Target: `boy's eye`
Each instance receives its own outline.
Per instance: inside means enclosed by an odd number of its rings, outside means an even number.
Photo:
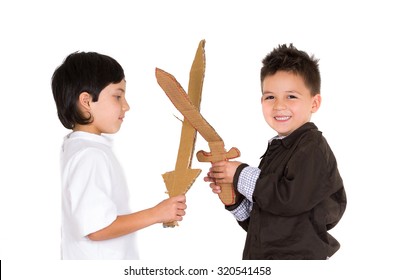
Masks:
[[[293,95],[289,95],[288,98],[289,99],[296,99],[297,97]]]
[[[274,98],[274,96],[267,96],[263,99],[268,100],[273,100]]]

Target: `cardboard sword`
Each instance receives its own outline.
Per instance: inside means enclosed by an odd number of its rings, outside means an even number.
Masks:
[[[166,173],[162,175],[167,189],[168,195],[171,197],[186,193],[192,185],[201,172],[201,169],[192,169],[191,167],[196,138],[196,129],[184,118],[182,126],[181,135],[175,170]],[[199,109],[201,98],[205,68],[205,56],[204,49],[205,41],[203,40],[199,43],[190,72],[188,88],[188,96],[198,110]],[[176,222],[164,223],[164,227],[173,227],[178,225],[177,221]]]
[[[190,99],[190,96],[188,95],[177,81],[174,76],[156,67],[156,77],[159,84],[176,108],[181,112],[184,117],[200,134],[208,143],[211,152],[198,151],[197,158],[200,162],[215,162],[235,158],[240,156],[240,151],[236,148],[232,148],[227,152],[224,145],[224,141],[222,139],[214,129],[202,116],[199,111],[199,103],[197,108]],[[226,205],[230,205],[234,203],[236,198],[235,192],[232,184],[220,184],[222,190],[219,196],[222,202]]]

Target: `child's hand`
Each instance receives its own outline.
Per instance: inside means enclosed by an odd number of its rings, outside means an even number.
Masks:
[[[206,177],[204,177],[204,181],[207,182],[212,182],[209,185],[211,188],[213,192],[213,193],[217,194],[221,193],[221,188],[220,186],[215,184],[215,181],[213,177],[211,177],[211,172],[208,172]]]
[[[185,209],[187,208],[186,203],[186,199],[185,195],[177,195],[179,196],[172,197],[165,200],[164,200],[160,203],[154,207],[158,220],[159,223],[165,223],[175,221],[180,221],[182,220],[184,215],[185,215]]]
[[[241,163],[242,162],[232,161],[219,161],[221,162],[212,163],[212,166],[204,179],[205,182],[211,182],[210,186],[212,189],[213,193],[219,194],[221,192],[221,188],[218,184],[224,183],[228,183],[232,184],[233,182],[233,178],[237,168]]]
[[[233,161],[222,161],[218,162],[212,163],[212,167],[210,169],[209,176],[213,179],[216,184],[225,183],[229,183],[229,184],[233,183],[233,178],[235,173],[238,166],[241,165],[241,162]]]

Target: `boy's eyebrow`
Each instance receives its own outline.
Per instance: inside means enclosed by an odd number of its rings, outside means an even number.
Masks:
[[[302,93],[295,90],[288,90],[290,91],[286,91],[286,93],[294,93],[302,95]]]
[[[294,95],[303,96],[303,93],[299,92],[295,90],[288,90],[283,92],[285,94]],[[271,91],[262,91],[262,96],[268,95],[272,95],[277,96],[277,94],[278,94],[278,97],[280,93],[277,93]]]

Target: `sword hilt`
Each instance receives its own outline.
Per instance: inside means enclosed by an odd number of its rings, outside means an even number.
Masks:
[[[236,148],[231,148],[227,153],[222,143],[222,148],[223,149],[214,149],[221,146],[221,145],[216,145],[209,143],[209,145],[212,151],[210,152],[200,151],[196,154],[198,161],[203,162],[210,162],[212,163],[220,161],[225,160],[236,158],[240,156],[240,151]],[[227,205],[231,205],[235,203],[236,199],[236,193],[233,184],[223,183],[219,185],[221,188],[221,193],[219,193],[219,197],[223,204]]]
[[[215,152],[217,153],[212,152],[198,151],[196,155],[196,156],[199,162],[210,162],[212,163],[220,161],[225,160],[236,158],[240,156],[240,151],[236,148],[232,147],[227,153],[224,149],[224,152]]]
[[[163,223],[163,227],[166,228],[173,228],[177,226],[178,226],[178,225],[177,221],[173,221],[169,222]]]

